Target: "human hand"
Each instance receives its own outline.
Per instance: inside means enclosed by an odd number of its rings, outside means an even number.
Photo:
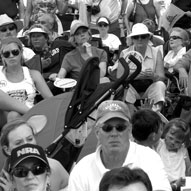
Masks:
[[[152,108],[154,104],[154,100],[146,98],[145,99],[140,101],[141,105],[139,108],[140,109],[152,109]]]
[[[4,191],[9,191],[13,189],[11,189],[12,187],[12,182],[10,178],[10,176],[3,168],[2,173],[3,176],[0,177],[0,187],[2,187]]]
[[[175,181],[175,185],[176,184],[178,189],[183,186],[185,186],[185,178],[180,177],[180,178]]]
[[[185,14],[189,17],[191,17],[191,11],[187,11]]]
[[[181,88],[186,88],[188,85],[188,76],[187,72],[184,68],[180,68],[179,71],[179,83]]]
[[[50,73],[49,80],[55,81],[58,76],[58,74],[56,73],[52,73],[51,75]]]

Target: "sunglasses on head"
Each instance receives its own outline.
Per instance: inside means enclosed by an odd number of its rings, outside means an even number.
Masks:
[[[30,170],[32,173],[32,174],[36,176],[37,175],[39,175],[45,173],[45,172],[47,169],[46,165],[42,164],[44,165],[41,164],[39,165],[33,165],[30,169],[23,166],[17,167],[14,169],[13,168],[12,174],[16,177],[22,178],[27,177],[27,176]]]
[[[136,40],[139,39],[145,39],[149,37],[149,35],[145,34],[147,35],[138,35],[131,37]]]
[[[14,57],[19,55],[20,54],[20,50],[18,49],[14,49],[12,50],[3,52],[2,54],[4,58],[9,58],[11,54],[14,56]]]
[[[15,25],[11,25],[9,26],[8,26],[0,28],[0,31],[3,32],[7,32],[7,30],[12,31],[16,29],[16,26]]]
[[[170,36],[169,39],[172,40],[183,39],[181,37],[177,36]]]
[[[102,27],[107,27],[109,25],[105,23],[99,23],[98,26],[100,27],[104,26]]]
[[[103,131],[107,132],[111,132],[113,129],[114,128],[119,132],[123,132],[127,127],[127,125],[123,124],[118,124],[120,125],[113,126],[109,124],[105,124],[101,127]]]

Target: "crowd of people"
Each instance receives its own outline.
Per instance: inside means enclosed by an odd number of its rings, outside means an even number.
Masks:
[[[191,2],[187,0],[69,0],[21,0],[7,1],[0,5],[0,140],[3,162],[0,174],[0,191],[16,190],[25,191],[120,191],[179,191],[185,184],[185,177],[191,176],[191,156],[190,149],[191,132],[190,107],[186,110],[187,118],[181,115],[168,118],[164,110],[166,102],[166,94],[169,90],[170,76],[176,77],[181,96],[189,99],[191,95],[191,71],[190,67],[191,57]],[[80,77],[82,68],[90,58],[97,57],[99,61],[98,68],[99,84],[115,82],[121,73],[121,64],[118,59],[123,58],[128,64],[130,55],[137,55],[141,65],[141,71],[124,92],[123,99],[105,100],[100,103],[92,115],[95,121],[90,128],[94,129],[97,144],[95,152],[87,154],[67,171],[60,161],[47,157],[42,145],[38,145],[36,138],[50,120],[43,116],[39,123],[36,118],[30,120],[23,117],[39,102],[44,99],[49,100],[60,94],[64,94],[65,90],[55,86],[55,80],[60,79],[71,78],[77,81]],[[73,18],[69,28],[65,31],[64,19],[67,14]],[[136,67],[132,62],[129,66],[130,75],[135,71]],[[76,91],[74,86],[70,91]]]

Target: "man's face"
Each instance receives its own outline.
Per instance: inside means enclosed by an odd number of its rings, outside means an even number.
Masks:
[[[102,150],[106,153],[114,153],[123,152],[127,151],[129,144],[129,139],[131,130],[131,126],[130,123],[120,118],[112,118],[104,123],[104,124],[97,127],[96,132],[98,140],[98,141],[102,146]],[[104,130],[105,128],[106,130],[106,131]],[[109,132],[108,130],[109,128]]]
[[[15,24],[13,23],[11,23],[6,25],[0,26],[0,39],[6,38],[7,37],[11,37],[9,36],[13,37],[16,37],[17,35],[17,29]]]
[[[42,16],[38,18],[38,23],[40,23],[40,24],[45,26],[48,30],[52,31],[54,26],[54,22],[56,22],[53,20],[55,19],[50,16],[45,14],[46,15],[42,15]]]
[[[47,43],[47,40],[44,34],[42,33],[32,33],[30,39],[31,37],[31,43],[34,48],[40,48],[40,49],[44,47]]]

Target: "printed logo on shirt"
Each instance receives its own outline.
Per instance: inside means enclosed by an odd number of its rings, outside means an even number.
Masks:
[[[10,96],[20,101],[21,102],[25,102],[27,99],[28,98],[27,93],[25,89],[21,89],[19,90],[15,90],[9,91],[7,92],[9,96]]]
[[[4,80],[1,80],[0,83],[0,88],[5,87],[7,84],[8,83]]]

